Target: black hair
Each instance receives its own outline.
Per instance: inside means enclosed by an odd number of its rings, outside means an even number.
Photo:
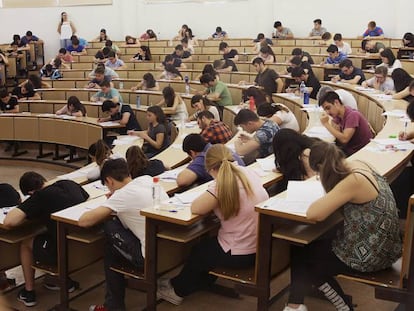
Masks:
[[[269,118],[273,116],[277,111],[281,111],[281,110],[285,111],[289,111],[281,105],[280,104],[263,102],[257,106],[257,113],[259,116]]]
[[[219,51],[221,51],[228,47],[228,44],[225,42],[220,42],[219,47]]]
[[[201,119],[200,120],[204,117],[211,120],[214,119],[214,114],[207,110],[203,110],[205,111],[200,111],[197,115],[197,119]]]
[[[79,45],[80,43],[79,39],[76,37],[74,37],[71,39],[72,45]]]
[[[341,41],[342,39],[342,34],[338,33],[336,33],[333,38],[334,41]]]
[[[180,71],[172,64],[166,64],[165,67],[165,71],[169,72],[181,77],[182,79],[183,77]]]
[[[73,106],[74,108],[74,112],[76,112],[81,111],[83,116],[86,116],[86,109],[82,103],[80,101],[78,97],[74,96],[70,96],[67,101],[67,106]]]
[[[108,53],[108,57],[114,57],[115,59],[116,55],[115,51],[112,50]]]
[[[200,102],[198,101],[202,100],[205,107],[207,108],[207,106],[214,106],[216,105],[212,102],[206,97],[202,95],[198,94],[195,94],[191,99],[191,106],[193,107],[195,103]]]
[[[102,104],[101,108],[103,113],[104,112],[110,111],[111,108],[115,108],[120,104],[116,103],[115,103],[111,100],[105,100]]]
[[[215,77],[218,73],[217,72],[214,68],[213,65],[209,64],[206,64],[203,69],[202,71],[202,75],[207,74],[207,73]]]
[[[330,32],[326,32],[322,34],[321,39],[324,40],[328,40],[332,38],[332,36]]]
[[[260,57],[257,57],[253,59],[252,63],[253,65],[257,64],[261,65],[259,64],[264,64],[264,60]]]
[[[222,28],[219,26],[216,27],[216,32],[222,32]]]
[[[130,176],[127,163],[125,159],[121,158],[116,158],[118,159],[109,159],[104,162],[101,171],[101,176],[100,178],[103,185],[105,184],[106,178],[110,177],[114,179],[119,182],[121,182]]]
[[[42,82],[41,78],[38,75],[32,74],[31,73],[28,77],[28,79],[31,83],[35,89],[42,88]]]
[[[156,81],[152,73],[148,72],[143,75],[143,79],[145,82],[146,88],[154,88],[156,85]]]
[[[273,28],[274,27],[275,28],[282,26],[282,23],[279,21],[275,21],[274,24]]]
[[[339,63],[339,68],[347,67],[348,68],[352,67],[353,65],[352,61],[349,59],[347,58],[343,60]]]
[[[60,48],[59,51],[59,53],[64,54],[68,53],[66,52],[68,51],[64,48]]]
[[[27,92],[27,94],[34,93],[35,93],[33,85],[29,80],[24,86]]]
[[[19,194],[14,187],[7,183],[1,183],[0,186],[0,208],[3,207],[9,207],[18,205],[21,201],[21,199]]]
[[[246,100],[250,98],[251,97],[253,97],[255,101],[255,104],[257,107],[264,103],[268,102],[268,99],[266,93],[257,87],[253,86],[251,86],[243,92],[243,98],[244,96]]]
[[[0,98],[4,98],[8,96],[10,94],[7,89],[8,88],[2,87],[0,90]]]
[[[320,97],[319,104],[319,105],[323,106],[323,103],[327,102],[331,104],[334,104],[336,99],[342,106],[343,104],[338,94],[334,91],[330,91],[325,94],[321,99]]]
[[[175,46],[175,50],[183,51],[184,49],[182,45],[180,44],[179,44]]]
[[[36,191],[42,189],[46,181],[46,180],[43,176],[38,173],[33,171],[31,171],[24,173],[21,177],[19,183],[20,190],[22,191],[23,195],[27,195],[30,193],[28,192]]]
[[[112,40],[106,40],[105,45],[107,47],[112,47],[113,44]]]
[[[148,107],[147,112],[151,112],[152,113],[156,116],[157,122],[160,124],[166,124],[167,122],[166,116],[165,116],[164,112],[160,106],[155,106],[157,105]]]
[[[30,30],[26,32],[26,36],[32,36],[33,35],[32,30],[31,32]]]
[[[395,92],[399,92],[403,90],[410,85],[410,83],[414,80],[408,72],[401,68],[397,68],[395,69],[394,69],[391,75],[392,78],[394,82]]]
[[[320,19],[316,19],[312,22],[315,23],[317,23],[321,25],[322,24],[322,20]]]
[[[291,55],[300,56],[304,55],[303,54],[303,52],[301,48],[294,48],[291,53]]]
[[[242,124],[246,124],[251,121],[259,121],[259,118],[256,113],[248,109],[241,109],[237,114],[234,119],[234,125],[238,126],[238,125]]]
[[[285,128],[279,130],[275,135],[272,142],[275,158],[275,165],[284,176],[285,180],[303,180],[307,173],[305,168],[301,159],[302,152],[306,149],[311,147],[315,140],[315,139],[299,133],[291,129]]]
[[[203,74],[200,78],[200,83],[203,84],[209,84],[207,83],[211,82],[215,80],[215,77],[210,74],[206,73],[208,74]]]
[[[151,50],[150,52],[150,47],[148,46],[142,46],[140,47],[143,52],[144,50],[145,56],[144,60],[150,60],[152,59]]]
[[[299,67],[294,67],[293,69],[292,67],[291,75],[293,78],[297,77],[301,77],[301,76],[306,74],[305,70],[303,69],[305,68]]]
[[[109,87],[111,86],[110,81],[104,79],[99,85],[101,87]]]
[[[394,54],[390,48],[386,48],[380,52],[380,56],[383,57],[387,58],[388,62],[388,66],[393,66],[394,63],[396,59],[394,55]]]
[[[329,45],[326,51],[329,53],[339,52],[337,51],[339,51],[337,46],[333,44],[332,44],[330,45]]]
[[[200,134],[191,133],[184,138],[182,146],[183,151],[189,154],[190,150],[197,152],[202,152],[206,146],[208,144]]]
[[[175,97],[176,95],[174,90],[171,86],[167,86],[163,89],[162,93],[167,107],[172,107],[174,103]]]

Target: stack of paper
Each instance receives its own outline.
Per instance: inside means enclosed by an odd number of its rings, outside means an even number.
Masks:
[[[319,180],[310,180],[306,181],[289,181],[287,191],[286,197],[276,196],[271,198],[260,205],[261,208],[269,209],[286,213],[302,216],[306,216],[306,213],[310,205],[315,201],[325,195],[325,192]]]

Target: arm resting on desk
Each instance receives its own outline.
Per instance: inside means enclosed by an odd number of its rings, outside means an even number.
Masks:
[[[10,210],[4,220],[4,226],[9,227],[7,228],[15,227],[19,225],[26,219],[26,215],[22,210],[18,208],[13,208],[15,209]]]
[[[94,209],[86,212],[81,216],[78,223],[80,227],[90,227],[103,221],[111,215],[112,211],[110,208],[102,206],[99,207]]]
[[[213,210],[214,208],[218,207],[218,203],[217,199],[213,194],[208,191],[206,191],[193,201],[191,205],[191,212],[195,214],[202,215],[207,214]]]
[[[188,186],[194,183],[197,179],[197,175],[191,170],[186,168],[178,174],[177,179],[176,181],[178,186],[182,187],[184,186]]]

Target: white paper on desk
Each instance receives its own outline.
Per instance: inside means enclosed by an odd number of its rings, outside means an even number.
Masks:
[[[260,166],[261,169],[266,172],[273,171],[275,168],[275,162],[274,156],[268,156],[270,157],[256,159],[256,160]]]
[[[76,116],[64,115],[57,115],[58,118],[65,119],[76,119]]]
[[[139,139],[139,137],[132,135],[119,135],[116,140],[123,141],[125,141],[131,143],[138,139]]]
[[[189,121],[191,122],[186,122],[185,125],[186,128],[193,128],[197,126],[198,126],[197,121]]]
[[[98,180],[96,181],[82,186],[85,191],[89,194],[89,199],[91,199],[104,195],[109,192],[108,188],[102,184],[100,180]]]
[[[305,131],[305,135],[312,137],[325,138],[333,138],[332,134],[323,126],[315,126]]]
[[[100,122],[99,124],[103,127],[107,127],[120,126],[120,123],[119,122],[111,121],[107,121],[105,122]]]
[[[377,90],[373,88],[367,88],[360,86],[356,86],[355,89],[359,91],[368,92],[376,92]]]
[[[115,146],[126,145],[130,145],[131,143],[130,141],[118,139],[116,139],[111,143]]]
[[[39,114],[36,116],[47,117],[56,117],[57,115],[50,113],[41,113],[43,114]]]
[[[277,93],[278,96],[289,98],[295,99],[299,99],[300,97],[301,96],[297,96],[293,93]]]
[[[409,141],[402,141],[396,138],[376,139],[378,138],[370,140],[376,143],[380,149],[381,150],[386,150],[386,146],[391,146],[395,149],[402,150],[414,150],[414,144]]]
[[[325,194],[325,192],[320,181],[316,180],[310,180],[306,181],[289,181],[288,186],[286,198],[282,198],[277,196],[271,198],[260,205],[261,207],[273,210],[302,216],[306,216],[306,213],[310,205]]]
[[[390,95],[379,93],[381,94],[373,94],[371,95],[379,99],[380,100],[390,100],[394,99],[392,97],[392,95]]]
[[[384,116],[389,116],[398,117],[402,117],[400,118],[406,117],[406,112],[404,110],[400,110],[394,109],[396,110],[387,111],[381,114]]]
[[[177,194],[176,193],[174,197],[177,198],[181,203],[182,204],[190,204],[204,192],[204,190],[202,191],[187,191],[183,193]]]
[[[182,149],[182,144],[174,143],[176,144],[171,144],[170,146],[175,149]]]
[[[309,105],[302,107],[301,110],[309,112],[322,112],[323,110],[322,108],[316,105],[309,104]]]
[[[168,170],[163,173],[159,175],[160,179],[160,180],[165,181],[176,181],[177,178],[180,172],[181,173],[185,168],[183,167],[179,167],[177,168],[172,170]]]
[[[57,176],[58,179],[63,180],[74,180],[80,178],[85,178],[87,176],[87,172],[82,172],[81,170],[77,170],[70,173]]]
[[[8,213],[9,212],[17,206],[12,206],[10,207],[6,207],[0,208],[0,224],[3,224],[5,218]]]

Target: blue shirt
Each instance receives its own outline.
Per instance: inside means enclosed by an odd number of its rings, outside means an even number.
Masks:
[[[384,33],[382,29],[382,28],[377,26],[374,30],[370,30],[368,29],[363,33],[363,37],[367,37],[368,36],[372,37],[376,36],[380,36],[384,35]]]
[[[328,64],[338,64],[343,60],[347,58],[347,56],[341,52],[339,52],[339,55],[335,58],[327,57],[329,58],[327,58],[325,63]]]

